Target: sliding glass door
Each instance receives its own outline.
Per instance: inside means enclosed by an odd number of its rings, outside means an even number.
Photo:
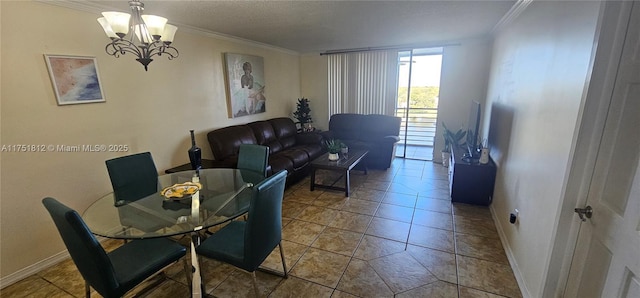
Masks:
[[[396,150],[396,156],[406,158],[425,160],[432,160],[437,118],[442,58],[442,48],[426,48],[407,51],[399,51],[398,56],[398,94],[396,106],[396,116],[403,118],[400,134],[401,139]]]

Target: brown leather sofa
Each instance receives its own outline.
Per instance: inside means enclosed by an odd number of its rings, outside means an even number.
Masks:
[[[291,184],[306,176],[310,170],[310,162],[327,151],[322,144],[322,136],[315,133],[298,133],[296,126],[290,118],[283,117],[217,129],[208,133],[207,137],[214,157],[213,167],[219,167],[236,168],[240,144],[255,144],[268,146],[270,150],[269,163],[270,173],[276,173],[285,168],[288,172],[287,183]]]
[[[356,149],[361,148],[369,151],[364,160],[368,168],[379,169],[388,169],[395,154],[396,143],[399,141],[399,133],[401,122],[401,118],[392,116],[373,114],[366,115],[358,114],[343,113],[330,116],[329,131],[323,133],[324,139],[337,139],[343,142],[350,148]]]

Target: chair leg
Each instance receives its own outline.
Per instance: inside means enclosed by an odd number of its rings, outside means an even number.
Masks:
[[[190,266],[188,259],[187,261],[187,256],[185,256],[183,257],[184,263],[184,269],[187,281],[187,282],[190,286],[192,283],[192,275],[191,264]]]
[[[253,285],[255,293],[255,294],[257,298],[260,297],[260,293],[257,285],[257,281],[255,271],[253,271],[251,272],[252,276]]]
[[[90,287],[89,283],[85,280],[85,294],[86,298],[90,298],[91,293],[90,288]]]
[[[204,270],[202,264],[203,266],[203,258],[199,255],[197,255],[198,262],[200,267],[200,274],[201,288],[203,297],[206,297],[206,285],[204,272],[203,272]]]
[[[282,263],[283,265],[284,274],[284,278],[288,278],[288,274],[286,266],[285,259],[283,251],[282,243],[280,240],[279,244],[278,244],[281,256]]]

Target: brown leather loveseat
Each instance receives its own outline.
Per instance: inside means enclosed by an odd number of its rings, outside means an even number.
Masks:
[[[219,167],[236,168],[237,164],[239,148],[240,144],[256,144],[270,147],[269,165],[271,174],[284,169],[288,171],[287,183],[289,184],[299,180],[309,173],[311,161],[327,151],[322,144],[322,136],[314,133],[297,133],[296,125],[290,118],[282,117],[262,121],[258,121],[245,124],[226,127],[209,132],[207,136],[214,158],[213,167]]]
[[[342,114],[335,114],[330,117],[329,128],[329,132],[323,132],[324,139],[337,139],[346,144],[349,148],[358,149],[365,149],[369,151],[364,160],[368,168],[385,169],[389,168],[395,153],[396,144],[399,140],[399,133],[401,122],[401,118],[397,117],[377,114],[368,114],[370,115],[358,114],[344,113]]]

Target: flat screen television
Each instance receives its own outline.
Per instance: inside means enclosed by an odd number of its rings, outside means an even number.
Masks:
[[[465,159],[470,162],[478,161],[480,156],[480,152],[478,149],[479,146],[478,141],[480,125],[481,113],[481,104],[476,101],[472,101],[470,110],[469,115],[467,131],[467,152],[465,155]]]

